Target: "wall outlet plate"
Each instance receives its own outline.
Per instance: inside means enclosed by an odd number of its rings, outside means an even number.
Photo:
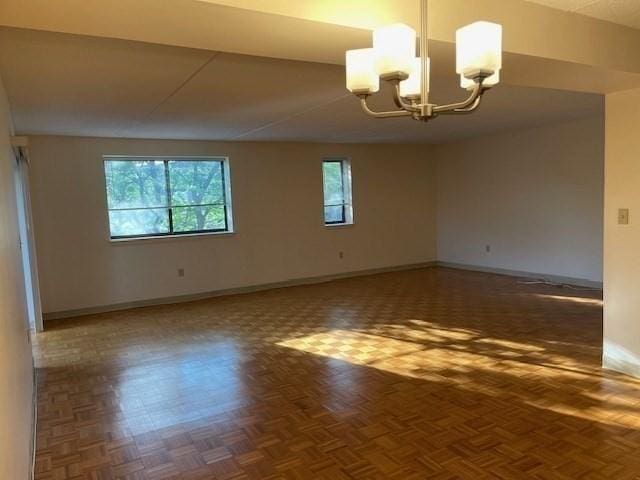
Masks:
[[[618,224],[622,225],[626,225],[629,224],[629,209],[625,208],[622,208],[618,209]]]

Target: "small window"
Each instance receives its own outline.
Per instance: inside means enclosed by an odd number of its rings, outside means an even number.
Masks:
[[[232,231],[228,159],[224,158],[134,158],[104,157],[110,232],[111,239],[118,239]]]
[[[351,194],[351,172],[349,159],[324,159],[323,164],[324,211],[324,220],[326,225],[350,224],[353,223],[353,214]]]

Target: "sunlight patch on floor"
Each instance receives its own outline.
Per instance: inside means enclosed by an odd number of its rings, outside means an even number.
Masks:
[[[557,295],[543,294],[535,294],[535,296],[539,298],[556,300],[564,302],[569,302],[581,304],[590,305],[601,307],[603,306],[603,299],[568,296]]]
[[[416,330],[405,326],[391,324],[378,326],[365,331],[356,331],[339,329],[281,341],[276,345],[339,360],[343,360],[352,364],[372,367],[400,375],[421,378],[436,376],[441,380],[457,376],[456,382],[462,381],[462,377],[479,369],[495,366],[495,358],[491,358],[484,353],[487,348],[507,361],[519,356],[544,350],[540,348],[520,344],[515,342],[510,342],[485,338],[476,339],[476,334],[459,329],[455,330],[433,328]],[[472,343],[479,347],[477,351],[469,347]]]
[[[433,382],[446,383],[477,393],[493,396],[503,396],[506,390],[526,404],[558,413],[587,419],[595,418],[604,423],[634,427],[639,426],[636,419],[640,406],[636,399],[626,398],[624,390],[610,391],[606,386],[609,379],[598,369],[588,368],[577,361],[553,351],[548,351],[542,346],[486,337],[461,329],[426,328],[431,323],[420,321],[421,330],[397,324],[380,325],[363,332],[339,329],[281,341],[276,345],[360,366],[366,366],[394,374]],[[574,394],[567,395],[567,385],[573,385]],[[548,393],[544,396],[539,395],[540,389]],[[547,394],[557,390],[558,396]],[[629,414],[621,415],[626,410]]]

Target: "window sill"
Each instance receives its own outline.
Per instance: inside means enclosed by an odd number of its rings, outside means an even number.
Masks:
[[[332,229],[336,228],[353,227],[355,223],[351,222],[343,222],[345,223],[325,224],[324,223],[325,228]]]
[[[188,234],[172,235],[165,235],[140,237],[108,239],[111,244],[125,244],[133,242],[153,242],[166,240],[193,239],[212,236],[227,236],[234,235],[235,231],[226,231],[222,232],[212,232]]]

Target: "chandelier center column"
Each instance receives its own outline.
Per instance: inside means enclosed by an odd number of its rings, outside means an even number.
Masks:
[[[428,37],[428,0],[421,0],[420,9],[420,29],[419,50],[421,62],[421,78],[420,91],[421,95],[420,100],[422,117],[428,117],[429,99],[429,83],[430,79],[429,64]]]

